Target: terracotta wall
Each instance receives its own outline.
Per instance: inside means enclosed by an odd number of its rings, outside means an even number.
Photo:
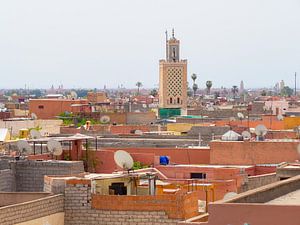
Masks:
[[[111,126],[110,128],[110,132],[113,134],[133,134],[135,130],[141,130],[143,132],[149,132],[150,130],[150,129],[149,125],[117,125],[115,126]]]
[[[86,112],[90,111],[89,106],[75,107],[70,106],[73,104],[86,104],[89,102],[85,99],[79,100],[55,99],[31,99],[29,102],[29,109],[30,113],[35,113],[39,119],[53,119],[61,113],[65,112],[66,111],[71,112],[75,112],[86,111]]]
[[[228,204],[211,204],[209,207],[209,218],[208,223],[200,223],[203,225],[225,225],[229,224],[234,225],[242,225],[246,223],[250,224],[259,225],[281,225],[285,224],[292,225],[299,225],[299,216],[300,206],[278,205],[252,204]]]
[[[250,120],[249,123],[249,127],[255,128],[257,125],[261,124],[265,125],[268,129],[277,130],[283,130],[284,128],[284,122],[279,120],[278,120],[276,116],[262,116],[262,120],[254,120],[256,121]],[[239,126],[248,127],[248,120],[246,119],[242,120],[235,120],[237,121],[223,120],[215,121],[215,124],[218,126],[223,126],[227,125],[232,126]]]
[[[218,164],[241,165],[269,164],[285,162],[293,162],[299,158],[298,154],[296,150],[299,142],[283,142],[267,141],[259,142],[255,141],[251,142],[248,141],[234,142],[218,141],[214,141],[210,143],[211,150],[210,161],[211,164]]]
[[[114,195],[92,195],[92,208],[100,210],[104,210],[139,211],[166,211],[169,218],[176,219],[185,219],[193,217],[198,215],[198,208],[197,193],[182,193],[180,192],[175,194],[169,195],[141,196],[128,196],[122,195],[118,196]]]

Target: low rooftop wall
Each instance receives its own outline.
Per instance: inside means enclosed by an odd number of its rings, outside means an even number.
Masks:
[[[16,204],[2,207],[0,207],[0,217],[1,225],[8,225],[20,223],[28,221],[64,211],[64,199],[63,195],[58,195],[43,197],[38,194],[41,198],[34,200],[26,202]]]

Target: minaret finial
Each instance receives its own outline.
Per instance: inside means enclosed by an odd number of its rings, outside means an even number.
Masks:
[[[172,38],[175,38],[174,31],[174,27],[172,30]]]

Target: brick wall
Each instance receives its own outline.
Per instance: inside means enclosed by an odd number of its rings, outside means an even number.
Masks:
[[[2,207],[0,209],[0,219],[1,225],[10,225],[27,221],[57,213],[64,211],[64,200],[63,195],[54,195],[56,196],[51,196],[19,204]]]
[[[118,210],[105,210],[93,209],[91,205],[92,203],[91,189],[89,183],[75,183],[70,181],[65,188],[65,225],[77,225],[106,224],[124,224],[128,225],[145,224],[159,225],[162,224],[174,225],[177,224],[177,220],[169,219],[167,215],[164,211],[151,211],[147,210],[143,211],[136,211],[128,210],[124,211]],[[188,206],[188,199],[186,203]],[[102,205],[105,203],[99,203]]]
[[[10,192],[15,191],[16,186],[15,185],[15,176],[13,171],[9,169],[3,169],[5,170],[0,170],[0,192]]]
[[[16,180],[16,187],[17,191],[23,191],[34,192],[43,191],[44,177],[46,175],[67,175],[78,174],[84,172],[83,162],[73,161],[55,161],[57,160],[49,161],[37,161],[29,160],[27,161],[21,161],[11,162],[15,164]]]

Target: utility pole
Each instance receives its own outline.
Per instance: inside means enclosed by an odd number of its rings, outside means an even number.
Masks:
[[[295,86],[294,93],[296,97],[297,95],[296,89],[297,87],[297,75],[295,71]]]

